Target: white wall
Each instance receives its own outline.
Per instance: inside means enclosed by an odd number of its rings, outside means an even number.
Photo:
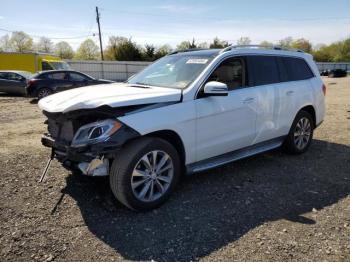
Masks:
[[[70,65],[72,69],[82,72],[91,76],[95,78],[102,78],[110,80],[119,81],[124,81],[134,74],[140,71],[151,63],[149,62],[127,61],[85,61],[69,60],[65,61]]]

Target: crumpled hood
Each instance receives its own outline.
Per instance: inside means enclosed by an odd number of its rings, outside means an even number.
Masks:
[[[177,89],[158,87],[145,87],[147,88],[133,86],[125,83],[115,83],[113,84],[105,84],[83,87],[70,90],[51,95],[39,101],[39,108],[45,111],[53,113],[64,113],[80,109],[90,109],[99,107],[105,105],[112,107],[118,107],[135,105],[156,103],[181,101],[181,90]]]

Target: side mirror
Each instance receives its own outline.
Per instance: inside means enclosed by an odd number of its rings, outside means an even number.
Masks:
[[[227,96],[228,94],[228,88],[226,84],[220,82],[214,81],[209,81],[211,82],[207,82],[204,87],[204,94],[207,96]]]

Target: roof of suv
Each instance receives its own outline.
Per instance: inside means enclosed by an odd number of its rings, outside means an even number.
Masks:
[[[169,54],[170,55],[186,55],[203,56],[215,56],[219,54],[222,49],[186,49],[188,50],[183,50],[175,51]]]
[[[281,55],[285,55],[303,57],[311,55],[300,50],[290,49],[284,49],[277,47],[264,47],[252,45],[253,46],[230,46],[226,48],[220,49],[190,49],[186,50],[176,51],[169,55],[182,55],[186,56],[190,55],[197,56],[203,56],[214,57],[222,53],[253,53],[260,54]]]

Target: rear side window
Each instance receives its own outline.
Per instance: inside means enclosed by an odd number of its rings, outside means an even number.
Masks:
[[[280,57],[279,59],[278,57],[281,76],[281,81],[294,81],[310,79],[310,78],[314,77],[314,75],[304,59],[299,58],[287,57]]]
[[[80,74],[76,73],[70,73],[70,80],[75,81],[86,81],[88,80],[87,77],[84,76]]]
[[[47,74],[47,78],[51,79],[60,80],[66,80],[67,78],[67,74],[63,72],[61,73],[57,73]]]
[[[247,56],[248,64],[249,85],[254,86],[270,84],[276,83],[280,82],[279,77],[279,73],[277,65],[276,58],[272,56]]]

